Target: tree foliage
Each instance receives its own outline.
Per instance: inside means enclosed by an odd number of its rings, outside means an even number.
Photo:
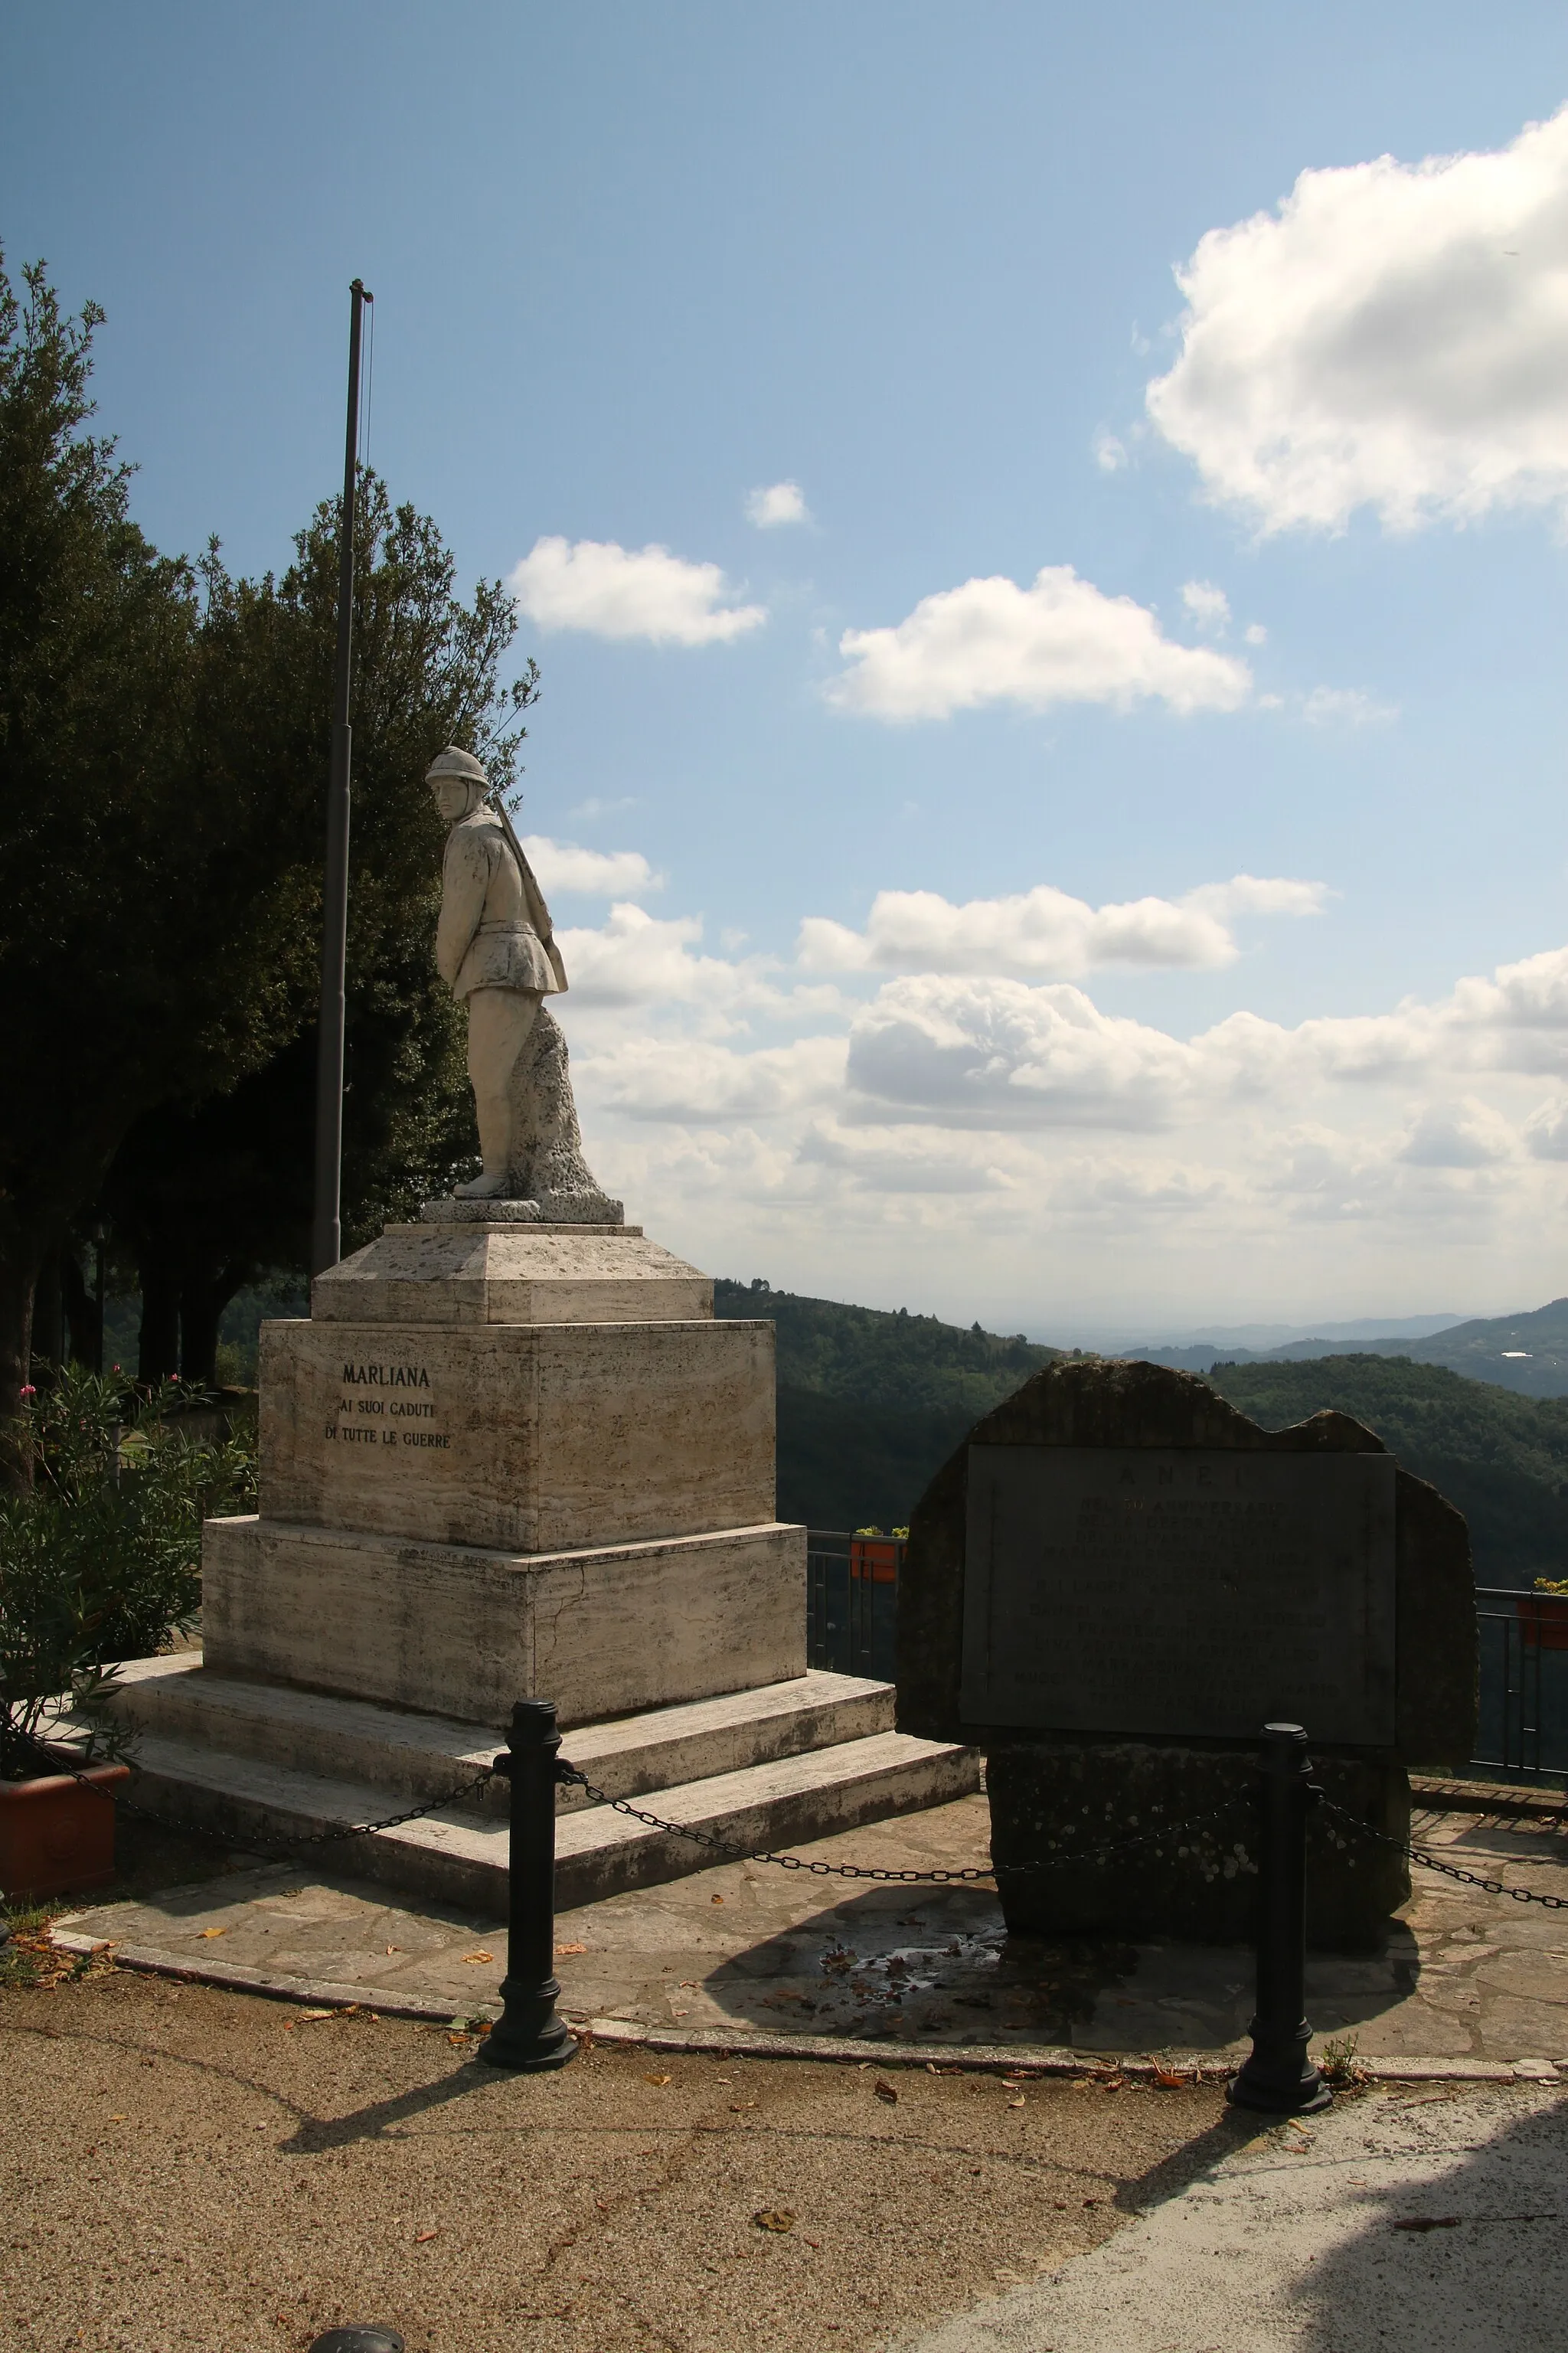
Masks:
[[[0,1024],[7,1118],[0,1126],[0,1426],[12,1415],[26,1372],[32,1294],[43,1261],[80,1229],[102,1194],[171,1318],[209,1327],[225,1291],[302,1239],[309,1218],[311,1104],[337,584],[337,504],[318,508],[281,577],[232,578],[214,545],[199,566],[161,557],[129,517],[128,474],[111,441],[89,431],[95,305],[68,319],[39,265],[17,294],[0,266],[0,881],[7,913],[0,950]],[[499,582],[461,599],[437,529],[365,476],[358,524],[345,1212],[353,1237],[462,1162],[470,1142],[456,1014],[429,968],[441,832],[419,779],[442,743],[466,743],[510,782],[535,673],[503,690],[498,675],[515,622]]]
[[[228,1092],[164,1101],[131,1128],[108,1175],[102,1202],[115,1230],[135,1248],[144,1307],[141,1377],[153,1379],[175,1367],[175,1325],[183,1330],[178,1363],[188,1378],[210,1379],[218,1314],[234,1292],[269,1267],[304,1264],[310,1219],[323,809],[336,634],[337,507],[325,502],[296,541],[296,559],[281,577],[236,582],[209,553],[203,635],[214,702],[200,716],[216,790],[268,805],[277,854],[289,854],[301,957],[278,957],[277,1050]],[[348,946],[343,1220],[349,1248],[473,1166],[473,1127],[460,1013],[431,965],[444,834],[422,776],[436,750],[455,740],[474,747],[503,785],[514,778],[523,712],[538,692],[534,668],[504,688],[498,674],[516,624],[500,584],[481,582],[468,603],[455,594],[453,560],[434,524],[407,506],[394,509],[379,479],[364,475],[356,519],[353,807]]]

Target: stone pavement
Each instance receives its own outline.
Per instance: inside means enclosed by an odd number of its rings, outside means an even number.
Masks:
[[[1250,1954],[1243,1948],[1006,1938],[990,1884],[914,1888],[842,1882],[753,1862],[729,1864],[559,1916],[556,1940],[565,2015],[673,2035],[844,2037],[865,2042],[1020,2047],[1107,2054],[1234,2052],[1242,2045],[1252,1999]],[[58,1926],[73,1939],[113,1942],[121,1958],[327,2001],[451,2017],[492,2015],[506,1953],[501,1924],[406,1900],[351,1876],[268,1863],[133,1901],[100,1905]],[[1382,1955],[1311,1958],[1308,2006],[1320,2040],[1353,2035],[1362,2058],[1444,2058],[1461,2063],[1568,2061],[1568,1915],[1492,1896],[1418,1870],[1415,1893]],[[907,1869],[984,1863],[989,1826],[984,1797],[826,1839],[804,1852],[819,1862],[847,1859]],[[1468,1870],[1568,1897],[1568,1838],[1560,1830],[1454,1815],[1422,1818],[1419,1834]]]
[[[1557,2353],[1568,2286],[1567,2103],[1560,2092],[1452,2085],[1342,2100],[1325,2116],[1264,2129],[1240,2148],[1221,2149],[1183,2192],[1146,2211],[1096,2251],[934,2327],[900,2339],[905,2353]]]

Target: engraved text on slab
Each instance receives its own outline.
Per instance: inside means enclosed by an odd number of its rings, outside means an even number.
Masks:
[[[974,1446],[970,1452],[961,1712],[969,1725],[1154,1736],[1252,1737],[1266,1720],[1301,1722],[1318,1742],[1392,1744],[1394,1704],[1394,1460],[1381,1454],[1294,1454],[1205,1450]]]

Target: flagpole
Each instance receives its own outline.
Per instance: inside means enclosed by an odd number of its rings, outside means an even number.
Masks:
[[[363,307],[374,299],[358,278],[352,281],[344,480],[339,522],[338,620],[331,769],[328,797],[317,1084],[314,1195],[310,1267],[312,1277],[338,1262],[341,1256],[341,1178],[344,1056],[347,903],[351,804],[352,738],[350,712],[362,330]]]

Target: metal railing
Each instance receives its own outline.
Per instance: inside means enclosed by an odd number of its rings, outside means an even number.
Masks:
[[[1476,1600],[1479,1651],[1479,1717],[1474,1766],[1481,1772],[1524,1779],[1568,1778],[1568,1597],[1503,1588],[1477,1588]],[[814,1529],[808,1530],[807,1657],[811,1667],[890,1681],[894,1678],[899,1578],[906,1548],[903,1539]]]
[[[900,1538],[809,1529],[807,1555],[807,1663],[813,1668],[888,1681],[894,1680],[898,1583],[906,1546]]]
[[[1510,1589],[1477,1588],[1476,1599],[1480,1653],[1479,1732],[1474,1764],[1487,1771],[1521,1778],[1568,1776],[1568,1597]]]

